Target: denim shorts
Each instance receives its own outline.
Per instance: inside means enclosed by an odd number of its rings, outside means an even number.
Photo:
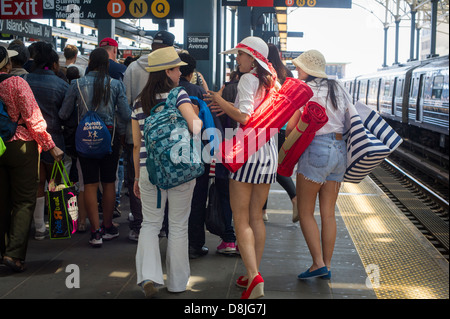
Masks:
[[[313,140],[301,156],[298,162],[297,171],[298,174],[302,174],[306,179],[316,183],[322,184],[328,181],[342,182],[344,180],[344,176],[346,169],[346,144],[345,140],[336,140],[336,134],[333,133],[315,136]]]

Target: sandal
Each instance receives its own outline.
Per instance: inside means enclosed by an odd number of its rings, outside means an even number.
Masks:
[[[24,261],[21,260],[16,258],[12,258],[8,256],[4,256],[3,259],[3,264],[11,268],[13,271],[18,272],[23,272],[25,269]]]

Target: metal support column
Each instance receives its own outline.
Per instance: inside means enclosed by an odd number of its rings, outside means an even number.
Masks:
[[[217,33],[217,6],[220,5],[219,0],[184,0],[184,37],[185,49],[189,51],[189,47],[188,34],[200,35],[203,37],[209,38],[208,48],[209,52],[206,53],[209,59],[197,59],[197,70],[202,73],[210,89],[213,89],[217,87],[216,78],[216,71],[221,67],[217,65],[218,58],[217,37],[221,37],[221,35]]]
[[[414,60],[415,40],[415,30],[416,18],[416,14],[417,12],[413,6],[416,6],[413,4],[411,12],[411,22],[410,41],[410,56],[409,61],[414,61],[415,59]]]
[[[388,33],[389,27],[386,23],[385,25],[384,30],[384,58],[383,67],[387,67],[387,53],[388,37]]]
[[[426,58],[430,58],[438,56],[436,53],[436,48],[437,28],[437,16],[438,4],[439,0],[431,0],[432,7],[431,8],[431,37],[430,50],[430,54]]]
[[[416,59],[419,60],[420,60],[420,37],[421,29],[418,25],[416,28]]]
[[[400,22],[400,18],[398,17],[396,17],[395,26],[396,24],[395,35],[395,54],[394,65],[398,65],[399,64],[398,60],[399,50],[399,34]]]
[[[98,44],[103,39],[107,37],[109,37],[115,39],[115,20],[113,19],[99,19],[95,21],[97,21],[98,35]]]
[[[251,9],[250,7],[245,7],[239,6],[237,10],[238,10],[238,23],[237,38],[237,42],[239,42],[243,39],[247,37],[252,35],[252,31],[251,20],[252,16]]]

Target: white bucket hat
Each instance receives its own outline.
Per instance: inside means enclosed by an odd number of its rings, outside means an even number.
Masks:
[[[266,70],[270,73],[272,73],[269,67],[269,63],[268,59],[269,49],[267,45],[261,38],[257,37],[250,36],[242,40],[235,48],[225,51],[224,51],[219,54],[237,54],[239,50],[248,54],[257,60],[260,65]]]
[[[310,50],[306,51],[292,61],[294,65],[298,67],[302,70],[309,75],[314,76],[320,78],[328,78],[328,76],[325,72],[326,65],[326,61],[322,53],[316,50]]]

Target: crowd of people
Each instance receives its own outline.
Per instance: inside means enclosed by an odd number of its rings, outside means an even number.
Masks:
[[[205,219],[211,173],[215,178],[223,214],[224,230],[217,253],[241,255],[247,273],[237,278],[236,285],[243,288],[242,299],[252,299],[264,296],[264,280],[259,270],[263,257],[266,235],[265,228],[267,200],[271,184],[277,182],[285,189],[293,205],[293,222],[299,221],[312,257],[312,266],[297,277],[301,279],[316,277],[331,278],[331,262],[336,236],[335,205],[346,166],[346,148],[342,136],[348,100],[346,91],[338,81],[329,79],[325,71],[325,57],[316,50],[306,51],[294,60],[299,79],[307,83],[314,92],[313,100],[325,107],[329,121],[317,134],[298,162],[296,186],[291,178],[277,174],[278,152],[284,140],[296,126],[302,111],[302,106],[280,130],[277,141],[275,135],[256,151],[239,170],[231,174],[221,162],[205,162],[205,172],[201,176],[175,187],[164,190],[151,183],[146,163],[147,153],[144,137],[144,125],[154,106],[166,101],[172,89],[181,86],[174,103],[194,135],[201,133],[209,119],[193,96],[206,102],[214,127],[221,131],[245,126],[270,91],[279,89],[292,74],[282,63],[277,47],[255,37],[245,38],[234,48],[221,54],[236,54],[237,68],[219,91],[210,90],[202,75],[196,69],[196,60],[186,51],[177,52],[174,46],[174,35],[164,30],[155,34],[151,53],[140,57],[127,59],[125,63],[117,63],[118,43],[113,39],[105,37],[90,54],[88,67],[84,69],[77,64],[77,47],[68,44],[64,50],[66,65],[59,65],[59,56],[50,43],[36,42],[27,48],[19,41],[13,41],[7,49],[0,46],[0,97],[6,106],[11,120],[18,123],[15,135],[5,143],[6,151],[0,158],[0,250],[3,263],[18,272],[24,271],[29,231],[34,220],[34,239],[43,240],[48,237],[45,221],[46,201],[44,196],[54,162],[63,161],[70,172],[71,179],[78,184],[78,232],[90,231],[89,245],[102,248],[103,242],[119,237],[119,229],[113,218],[118,211],[122,178],[128,189],[130,206],[128,239],[138,242],[136,256],[137,283],[150,298],[165,284],[170,292],[185,291],[190,275],[189,259],[198,258],[209,253],[205,243]],[[93,158],[76,153],[75,129],[80,121],[88,111],[95,111],[104,122],[111,135],[111,153],[101,158]],[[164,283],[159,243],[160,236],[168,236],[166,263],[167,279]],[[321,232],[313,216],[317,195],[320,202]]]

